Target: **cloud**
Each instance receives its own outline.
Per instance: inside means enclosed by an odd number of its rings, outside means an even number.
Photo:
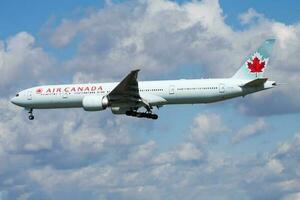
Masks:
[[[240,16],[239,14],[239,18],[241,22],[241,24],[247,25],[248,24],[255,23],[255,20],[263,19],[265,18],[264,15],[263,15],[252,8],[249,8],[247,12],[243,13]]]
[[[242,160],[235,158],[231,155],[221,154],[209,150],[209,146],[199,146],[198,140],[190,140],[187,134],[187,140],[168,150],[159,151],[155,140],[143,141],[133,138],[141,129],[134,126],[136,122],[122,118],[109,117],[105,112],[93,114],[77,111],[61,112],[57,111],[47,113],[47,117],[39,116],[39,124],[29,125],[23,119],[24,113],[19,113],[12,106],[4,112],[7,116],[6,120],[13,118],[19,125],[8,126],[8,121],[1,121],[1,130],[7,130],[10,134],[1,131],[0,140],[0,148],[1,174],[0,188],[6,192],[8,199],[15,199],[26,196],[30,199],[38,198],[42,196],[49,199],[61,199],[66,196],[78,199],[86,198],[91,199],[160,199],[167,196],[173,199],[183,198],[192,199],[199,197],[217,199],[252,199],[277,197],[278,199],[296,190],[297,181],[295,177],[297,172],[294,156],[299,152],[297,136],[292,140],[278,146],[277,150],[267,156],[253,158],[245,156]],[[195,116],[196,128],[200,123],[203,130],[208,127],[209,131],[204,131],[206,140],[215,134],[224,129],[221,116],[210,113],[206,113]],[[25,149],[27,144],[37,144],[36,148]],[[61,118],[66,120],[59,120],[49,123],[49,118]],[[43,124],[42,132],[38,132],[36,126]],[[7,105],[3,103],[1,109],[7,109]],[[49,145],[43,145],[45,141],[51,141]],[[287,177],[291,182],[285,182]],[[192,121],[191,128],[195,125]],[[23,185],[22,189],[17,185]],[[194,133],[192,128],[190,134]],[[14,127],[17,131],[12,131]],[[133,131],[130,127],[135,127]]]
[[[129,153],[128,158],[128,165],[140,165],[144,166],[145,164],[149,162],[149,161],[152,157],[153,156],[156,145],[156,143],[152,140],[150,140],[150,141],[144,144],[142,144],[138,146]]]
[[[82,71],[79,73],[98,74],[101,79],[103,73],[110,76],[122,75],[132,68],[142,68],[145,73],[158,74],[158,71],[165,73],[178,67],[192,60],[199,64],[202,60],[209,59],[212,64],[212,56],[203,55],[200,53],[205,47],[207,52],[214,52],[217,48],[213,45],[220,44],[226,49],[228,45],[223,37],[215,34],[219,32],[231,34],[231,28],[226,26],[223,21],[222,11],[217,1],[207,1],[190,3],[186,3],[180,6],[175,2],[159,0],[161,1],[140,1],[135,4],[128,3],[111,5],[105,9],[101,9],[88,15],[77,21],[71,20],[64,20],[56,29],[50,39],[55,46],[64,45],[68,45],[76,35],[80,35],[82,39],[78,46],[77,55],[65,63],[66,67],[71,70]],[[64,30],[63,35],[60,30]]]
[[[33,36],[26,32],[21,32],[11,37],[5,41],[0,41],[0,69],[1,73],[0,78],[0,90],[2,97],[6,95],[15,90],[25,86],[29,87],[42,81],[52,77],[52,66],[55,62],[53,58],[46,53],[42,48],[37,46],[35,39]]]
[[[294,193],[286,195],[283,199],[282,197],[282,200],[296,200],[300,199],[300,193],[298,192],[299,193]]]
[[[66,182],[67,186],[63,188],[71,192],[75,184],[71,184],[73,179],[67,182],[69,174],[68,171],[72,171],[76,175],[80,169],[96,163],[100,165],[104,163],[116,162],[124,157],[128,154],[130,147],[134,148],[137,141],[133,136],[137,130],[129,134],[130,128],[133,122],[124,117],[117,118],[113,116],[108,112],[96,113],[86,113],[81,110],[59,111],[60,110],[52,111],[35,112],[38,119],[30,123],[26,120],[26,113],[14,106],[5,99],[0,99],[1,118],[0,125],[0,162],[2,163],[0,167],[0,191],[3,191],[3,199],[15,199],[27,196],[30,199],[36,199],[43,195],[47,199],[51,199],[52,195],[47,188],[43,189],[42,184],[37,177],[44,175],[49,182],[56,189],[50,190],[60,195],[64,195],[63,191],[58,188],[59,184],[54,184],[58,181]],[[53,172],[59,172],[67,176],[61,176],[64,180],[57,177],[51,178]],[[81,197],[83,191],[79,191],[77,194]],[[55,196],[60,199],[63,196]],[[43,173],[38,176],[37,172]]]
[[[213,113],[210,113],[206,114],[198,114],[194,119],[191,128],[191,133],[189,137],[190,141],[192,141],[200,144],[202,143],[206,143],[208,139],[212,137],[213,135],[225,132],[228,130],[222,121],[221,116],[218,115]]]
[[[234,137],[233,135],[232,142],[233,143],[238,143],[250,137],[253,137],[257,135],[262,133],[266,130],[267,126],[266,122],[261,118],[260,118],[253,122],[253,123],[246,126],[240,129]]]
[[[269,160],[267,164],[267,168],[274,172],[274,173],[279,174],[284,170],[284,168],[280,161],[275,159],[270,159],[272,160]]]
[[[73,21],[67,20],[63,20],[60,25],[51,36],[50,41],[52,45],[58,48],[64,47],[65,46],[71,42],[73,40],[77,33],[77,23]]]
[[[189,143],[186,143],[182,145],[181,148],[178,153],[178,157],[183,160],[185,161],[188,160],[197,160],[201,158],[202,156],[202,154],[200,150],[196,148],[193,144]]]
[[[198,161],[202,159],[203,159],[205,154],[198,148],[193,143],[187,142],[188,143],[184,143],[179,146],[178,149],[171,151],[162,153],[153,159],[153,162],[156,164],[171,163],[175,162]]]

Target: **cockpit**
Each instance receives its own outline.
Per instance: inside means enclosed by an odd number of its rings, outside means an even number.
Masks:
[[[19,93],[17,93],[16,96],[17,98],[19,95]]]

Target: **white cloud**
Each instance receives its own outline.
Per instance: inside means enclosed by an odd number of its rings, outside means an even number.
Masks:
[[[282,160],[288,159],[288,160],[292,158],[297,155],[298,151],[300,151],[300,134],[298,133],[296,133],[291,139],[290,141],[286,141],[279,144],[276,150],[272,155],[272,156],[276,158],[280,158]],[[300,175],[300,172],[299,173]]]
[[[275,159],[270,159],[272,160],[269,160],[267,164],[267,168],[271,170],[273,172],[277,174],[283,173],[281,172],[285,169],[284,168],[280,161]]]
[[[290,25],[286,25],[282,23],[277,23],[279,22],[275,23],[274,23],[272,27],[273,31],[275,34],[276,38],[280,39],[279,40],[279,44],[282,49],[290,48],[288,47],[291,45],[293,45],[293,41],[296,41],[300,39],[297,37],[297,33],[299,30],[294,26]]]
[[[263,133],[264,130],[266,130],[267,125],[264,119],[260,118],[253,122],[253,123],[246,126],[240,129],[232,139],[232,143],[237,143],[250,137],[256,136],[257,135]]]
[[[192,141],[196,143],[206,143],[209,138],[214,135],[220,133],[225,132],[228,130],[227,128],[222,121],[221,116],[218,115],[213,113],[209,113],[205,114],[199,114],[193,119],[193,123],[190,129],[191,129],[191,133],[189,137],[190,141]]]
[[[195,147],[192,143],[187,143],[183,144],[178,152],[178,157],[182,160],[186,161],[191,160],[198,160],[203,156],[201,151]]]
[[[204,158],[204,153],[192,143],[189,142],[181,144],[176,150],[173,150],[165,152],[164,152],[160,154],[153,159],[153,162],[156,164],[162,164],[186,161],[198,161]]]
[[[27,32],[21,32],[5,41],[0,41],[0,72],[1,70],[0,79],[0,90],[2,95],[7,94],[7,92],[12,92],[12,89],[16,90],[18,86],[19,87],[24,87],[24,85],[30,86],[29,84],[33,82],[36,84],[40,81],[51,77],[51,67],[54,61],[51,57],[47,55],[41,47],[36,46],[35,38]]]
[[[156,143],[152,140],[150,140],[150,141],[144,144],[142,144],[136,147],[136,149],[133,149],[131,153],[128,156],[128,164],[131,165],[143,165],[149,162],[153,155],[156,145]]]
[[[77,23],[73,21],[67,20],[63,20],[61,23],[61,24],[51,36],[50,41],[55,47],[63,47],[70,43],[73,40],[77,33]]]
[[[300,192],[296,192],[298,193],[294,193],[286,195],[283,199],[282,197],[282,200],[300,200]]]
[[[298,190],[300,186],[300,181],[297,179],[292,179],[290,180],[285,180],[278,183],[277,184],[278,188],[282,189],[280,190],[289,191],[287,192]],[[288,196],[291,194],[287,195]]]
[[[255,20],[264,19],[264,16],[252,8],[249,8],[247,12],[243,13],[239,16],[241,23],[245,25],[245,24],[249,24],[254,23]]]
[[[54,32],[50,41],[56,41],[54,46],[65,45],[73,41],[69,38],[74,38],[74,33],[81,34],[83,39],[78,46],[78,54],[72,59],[66,62],[66,66],[73,70],[81,69],[81,73],[96,73],[100,75],[115,76],[115,74],[124,74],[132,67],[142,68],[147,73],[158,74],[158,71],[166,72],[170,69],[174,69],[188,61],[195,60],[197,63],[208,58],[212,64],[212,56],[202,55],[202,48],[212,53],[217,49],[221,52],[220,48],[215,48],[215,44],[227,46],[222,37],[232,34],[231,28],[224,23],[221,9],[217,1],[207,1],[186,3],[180,6],[177,3],[169,1],[159,0],[157,1],[140,1],[133,6],[130,4],[119,4],[94,12],[78,21],[64,20],[61,24]],[[63,35],[60,30],[65,30]],[[221,33],[225,35],[220,36]]]
[[[82,129],[74,132],[70,135],[68,131],[66,138],[65,136],[63,139],[63,145],[65,145],[67,149],[68,149],[74,153],[93,153],[100,152],[104,150],[104,144],[107,140],[106,136],[97,129],[91,128],[86,128],[82,127]]]

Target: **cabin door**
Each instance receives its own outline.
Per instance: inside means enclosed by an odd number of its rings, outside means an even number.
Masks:
[[[169,88],[169,94],[175,94],[175,86],[174,85],[170,85]]]
[[[224,84],[220,84],[219,87],[219,91],[220,93],[224,93],[225,91],[225,85]]]
[[[32,91],[28,91],[27,94],[27,98],[28,100],[32,100]]]

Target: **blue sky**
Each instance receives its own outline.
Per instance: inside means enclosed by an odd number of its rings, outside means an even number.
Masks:
[[[232,0],[172,1],[164,0],[146,1],[111,1],[87,0],[46,1],[30,0],[26,1],[4,0],[0,2],[0,161],[0,199],[109,199],[225,199],[276,199],[281,200],[300,199],[299,155],[300,143],[299,105],[300,97],[299,83],[300,21],[300,4],[294,0],[260,1],[246,0],[242,1]],[[271,79],[286,84],[275,89],[215,104],[166,106],[156,111],[160,118],[154,121],[112,115],[110,110],[97,113],[86,113],[80,109],[56,110],[35,110],[36,120],[29,124],[26,112],[10,104],[9,99],[18,91],[34,85],[79,82],[118,81],[134,67],[141,68],[139,80],[215,77],[229,77],[238,69],[242,59],[268,37],[276,38],[277,42],[267,73]]]
[[[61,2],[62,1],[40,1],[36,0],[24,1],[1,1],[1,24],[1,36],[6,37],[14,33],[25,30],[34,34],[38,34],[43,25],[49,20],[53,17],[57,20],[59,20],[67,16],[73,16],[74,13],[76,13],[76,10],[87,9],[87,7],[94,6],[100,7],[104,5],[103,1],[96,0],[78,1],[77,0],[73,1],[69,0]]]
[[[296,5],[299,4],[295,1],[291,0],[286,1],[282,0],[274,1],[270,0],[258,1],[254,1],[248,0],[241,2],[243,3],[238,3],[238,1],[234,0],[231,0],[227,1],[220,1],[220,3],[225,13],[228,17],[228,23],[233,25],[234,26],[239,26],[238,17],[239,13],[242,13],[246,11],[250,8],[253,8],[260,13],[262,13],[267,17],[274,20],[289,24],[291,24],[295,23],[299,21],[299,6]]]

